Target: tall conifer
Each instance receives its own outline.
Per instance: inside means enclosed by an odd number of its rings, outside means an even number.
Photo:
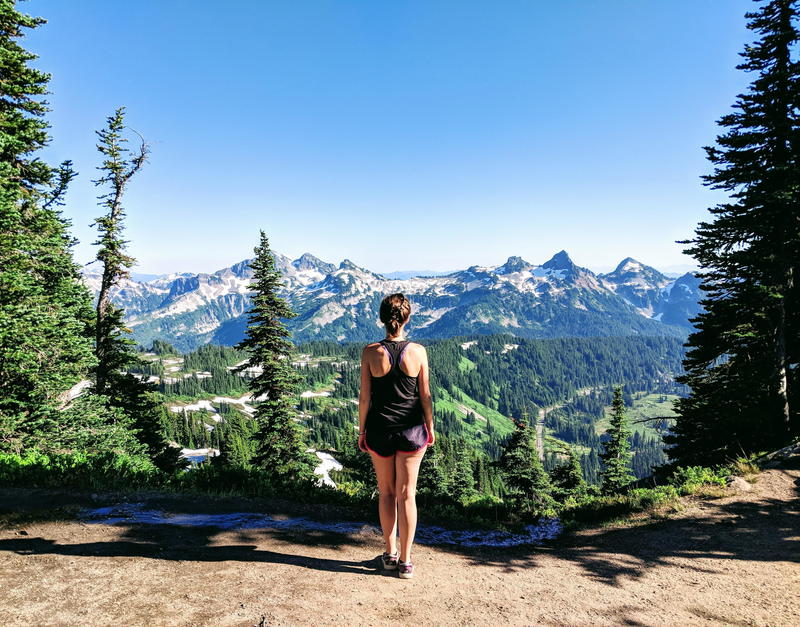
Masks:
[[[577,451],[572,445],[565,444],[563,449],[567,459],[556,465],[552,470],[550,474],[551,480],[554,486],[554,494],[562,501],[572,497],[578,499],[586,495],[588,488],[584,479],[583,473]]]
[[[608,439],[603,442],[603,451],[600,455],[603,465],[601,476],[601,490],[606,494],[616,494],[622,492],[635,478],[630,471],[632,456],[630,449],[630,441],[631,431],[627,423],[621,386],[615,386],[612,406],[610,424],[605,433]]]
[[[450,469],[449,475],[448,492],[456,501],[462,502],[466,502],[476,495],[474,476],[469,446],[462,437],[453,440],[454,448],[454,461]]]
[[[110,290],[130,275],[129,269],[136,260],[126,252],[127,241],[122,238],[125,216],[122,200],[130,180],[142,167],[150,150],[143,140],[134,151],[126,147],[124,107],[120,107],[108,118],[106,127],[96,132],[98,139],[97,148],[104,160],[98,168],[102,175],[93,182],[104,190],[99,197],[99,204],[108,211],[95,220],[99,233],[97,259],[102,265],[101,282],[95,309],[95,348],[97,364],[94,370],[94,392],[107,400],[108,407],[120,410],[127,418],[130,428],[156,464],[164,470],[185,466],[179,449],[169,446],[163,433],[162,402],[153,385],[124,370],[127,366],[140,365],[141,359],[135,348],[137,344],[130,336],[130,330],[124,324],[124,309],[111,302]]]
[[[2,52],[2,88],[0,92],[0,450],[19,450],[33,444],[47,446],[53,433],[58,433],[64,396],[94,362],[87,327],[91,314],[91,295],[80,279],[79,267],[73,261],[71,248],[77,241],[69,235],[70,221],[61,216],[58,206],[74,173],[69,161],[54,169],[39,159],[36,153],[48,143],[45,96],[50,76],[29,65],[36,57],[18,44],[26,30],[40,26],[45,21],[16,11],[14,0],[0,0],[0,48]]]
[[[103,157],[102,165],[98,167],[102,174],[94,183],[98,186],[107,186],[108,190],[99,196],[100,205],[108,211],[95,220],[99,233],[97,258],[102,264],[101,282],[96,305],[96,323],[95,327],[97,364],[95,371],[95,389],[98,394],[104,394],[110,375],[136,360],[135,341],[128,337],[129,332],[123,322],[124,310],[110,301],[110,290],[124,279],[130,277],[129,268],[134,265],[135,259],[126,253],[127,240],[122,239],[124,213],[122,199],[129,181],[141,168],[150,150],[143,140],[134,153],[126,147],[127,140],[124,136],[124,107],[119,107],[107,120],[107,126],[97,132],[98,140],[97,148]]]
[[[705,310],[694,319],[697,330],[689,337],[684,375],[677,380],[690,386],[691,394],[675,403],[678,418],[672,434],[665,437],[673,463],[691,464],[721,462],[734,456],[782,445],[798,432],[798,363],[800,359],[800,308],[796,275],[800,249],[800,65],[796,60],[798,39],[798,2],[791,0],[771,0],[747,15],[749,28],[760,37],[745,49],[739,69],[756,74],[747,92],[738,96],[733,112],[722,117],[718,124],[727,129],[706,152],[716,169],[705,178],[705,184],[728,193],[731,200],[710,209],[714,221],[700,223],[694,239],[680,241],[701,265],[701,289],[707,293],[701,303]]]
[[[515,421],[516,429],[505,445],[498,463],[506,490],[506,498],[526,512],[539,512],[551,509],[556,505],[552,495],[552,485],[538,455],[535,428],[529,421],[527,411],[523,411],[521,419]]]
[[[418,484],[418,490],[421,496],[428,501],[434,501],[443,497],[447,494],[448,480],[448,474],[446,470],[444,457],[442,452],[444,443],[446,439],[443,435],[437,434],[436,445],[429,447],[421,462],[420,466]]]
[[[290,361],[294,348],[288,338],[290,334],[282,320],[297,316],[278,293],[281,286],[280,274],[277,270],[266,234],[261,229],[259,245],[253,249],[257,256],[249,263],[253,273],[253,280],[249,287],[253,292],[246,336],[235,348],[250,352],[249,360],[233,371],[238,373],[256,365],[262,371],[250,381],[249,388],[257,404],[254,415],[258,425],[256,439],[258,449],[252,463],[262,468],[278,482],[311,479],[316,462],[306,449],[293,404],[300,378]]]

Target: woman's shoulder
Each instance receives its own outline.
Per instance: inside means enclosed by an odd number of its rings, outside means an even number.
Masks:
[[[411,350],[421,354],[426,352],[425,347],[421,344],[412,341],[408,341],[407,350]]]
[[[377,352],[380,346],[381,346],[381,342],[373,342],[364,346],[362,351],[362,355],[366,355]]]

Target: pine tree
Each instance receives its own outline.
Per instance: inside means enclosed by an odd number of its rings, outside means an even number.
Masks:
[[[437,434],[436,444],[429,447],[420,464],[418,484],[418,490],[425,502],[437,501],[447,495],[448,478],[443,455],[443,444],[446,439],[443,435]]]
[[[458,438],[454,443],[454,461],[450,469],[448,487],[448,491],[451,497],[456,501],[464,503],[470,500],[476,494],[473,470],[470,453],[467,443],[463,438]]]
[[[515,430],[504,447],[498,463],[505,486],[507,499],[527,513],[552,510],[556,505],[551,493],[553,487],[538,455],[535,428],[529,423],[527,411],[523,411],[521,419],[515,421]]]
[[[369,455],[358,449],[358,430],[348,424],[341,440],[341,446],[335,454],[336,458],[347,472],[348,478],[370,486],[374,485],[374,469]],[[422,472],[420,472],[420,479],[422,479]],[[423,460],[423,465],[425,457],[429,456],[426,454]]]
[[[129,331],[123,323],[124,310],[110,301],[110,290],[124,279],[130,277],[129,269],[136,260],[125,252],[127,241],[122,239],[124,213],[122,198],[130,179],[140,170],[150,150],[144,140],[133,154],[125,145],[128,141],[124,136],[124,107],[119,107],[107,120],[107,126],[96,132],[99,140],[97,147],[104,160],[98,168],[103,175],[93,183],[98,186],[108,185],[110,190],[99,196],[100,203],[108,212],[95,220],[99,233],[97,258],[101,263],[103,269],[96,307],[95,346],[98,363],[95,369],[95,390],[97,394],[105,394],[108,381],[112,374],[137,361],[136,342],[128,337]]]
[[[674,464],[718,463],[740,454],[778,447],[800,432],[797,405],[798,368],[792,366],[800,361],[800,315],[795,274],[800,254],[800,141],[797,110],[800,105],[800,64],[793,59],[799,38],[797,1],[772,0],[748,15],[748,28],[761,37],[742,52],[745,61],[736,68],[757,74],[746,93],[739,95],[733,112],[722,117],[718,124],[727,129],[706,152],[715,172],[704,177],[705,185],[727,192],[731,200],[709,209],[714,221],[699,223],[695,239],[680,241],[700,263],[704,311],[693,320],[697,329],[689,338],[683,376],[676,380],[691,387],[691,395],[676,402],[677,421],[672,433],[664,438]]]
[[[635,478],[630,471],[632,455],[630,451],[630,440],[631,432],[627,423],[621,386],[615,386],[612,405],[610,425],[605,434],[608,438],[603,444],[603,452],[599,455],[604,465],[601,474],[601,491],[606,494],[617,494],[622,492]]]
[[[554,496],[563,501],[569,498],[574,498],[579,499],[587,493],[588,488],[583,476],[583,473],[577,452],[573,445],[565,444],[564,451],[567,457],[564,462],[555,466],[551,472],[550,475],[554,488]]]
[[[278,293],[281,286],[280,274],[277,270],[266,234],[261,229],[259,245],[254,249],[256,256],[250,263],[253,274],[253,281],[248,288],[253,291],[251,308],[249,312],[246,336],[235,348],[249,352],[249,359],[233,371],[242,372],[249,367],[258,366],[262,371],[248,383],[254,400],[259,401],[253,413],[259,427],[256,435],[257,451],[252,463],[262,468],[276,481],[304,481],[312,478],[315,465],[315,459],[307,453],[294,406],[294,401],[300,377],[291,365],[291,356],[294,348],[288,338],[290,334],[282,320],[297,316]]]
[[[95,310],[95,350],[97,364],[94,370],[94,394],[105,398],[109,407],[120,409],[128,418],[132,433],[146,448],[146,452],[160,468],[167,471],[186,466],[179,449],[168,445],[163,432],[161,400],[154,386],[124,369],[141,367],[144,363],[136,349],[137,343],[129,337],[130,331],[124,324],[124,310],[110,301],[110,290],[130,275],[129,269],[136,260],[125,252],[127,241],[122,239],[125,213],[122,204],[122,199],[130,179],[141,169],[149,152],[147,144],[142,140],[138,148],[133,152],[126,147],[124,107],[119,107],[107,120],[107,126],[96,132],[98,139],[97,149],[103,157],[100,177],[94,181],[96,186],[107,186],[108,190],[97,198],[108,212],[94,220],[99,231],[97,259],[102,265],[101,283]]]
[[[18,451],[30,445],[48,446],[52,435],[58,431],[66,395],[93,363],[91,340],[86,331],[91,314],[91,295],[80,279],[79,267],[73,261],[71,249],[77,241],[69,235],[70,221],[62,216],[58,207],[74,174],[69,160],[54,169],[35,156],[49,142],[47,122],[43,119],[48,109],[43,99],[50,76],[29,66],[36,57],[18,44],[25,30],[39,27],[45,21],[16,11],[13,0],[1,0],[0,5],[0,48],[2,52],[2,89],[0,95],[0,450]]]

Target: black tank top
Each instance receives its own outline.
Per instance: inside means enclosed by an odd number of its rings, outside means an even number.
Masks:
[[[400,367],[403,353],[410,340],[397,341],[384,339],[379,342],[389,354],[391,365],[390,371],[385,375],[379,377],[371,376],[371,403],[367,418],[367,429],[380,430],[387,432],[401,431],[417,425],[424,424],[424,416],[418,390],[418,376],[408,376]]]

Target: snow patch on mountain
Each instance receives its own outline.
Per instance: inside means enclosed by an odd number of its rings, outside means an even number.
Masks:
[[[499,317],[498,322],[502,325],[507,327],[518,328],[522,326],[515,315],[511,314],[512,315],[506,315]]]
[[[211,404],[211,402],[207,400],[198,400],[197,402],[190,404],[177,406],[173,406],[169,407],[170,410],[177,413],[181,413],[184,411],[199,411],[205,409],[213,412],[215,410]]]
[[[415,328],[423,328],[437,321],[448,312],[453,310],[455,307],[444,307],[436,309],[422,309],[414,313],[419,318],[424,319],[424,322],[417,324]]]
[[[344,316],[346,312],[345,308],[342,304],[334,302],[330,302],[323,305],[318,311],[317,315],[314,316],[313,321],[317,326],[325,326]]]
[[[310,339],[365,340],[381,327],[376,306],[384,295],[401,291],[412,299],[412,318],[408,332],[421,331],[421,337],[445,337],[450,333],[468,333],[470,322],[494,329],[505,328],[520,335],[542,334],[542,324],[569,327],[567,332],[574,332],[574,322],[563,323],[549,312],[552,308],[580,310],[588,323],[602,326],[603,318],[592,321],[592,316],[621,316],[623,326],[639,327],[639,323],[626,317],[637,311],[640,316],[651,319],[671,306],[673,312],[662,320],[671,325],[682,324],[683,311],[691,313],[694,285],[690,274],[673,280],[628,257],[611,273],[598,275],[574,264],[565,251],[561,251],[539,266],[514,255],[501,265],[471,267],[440,276],[389,279],[344,259],[338,266],[319,259],[308,253],[294,260],[279,254],[273,255],[282,279],[280,293],[299,317],[286,322],[298,342]],[[128,281],[112,290],[111,299],[127,310],[126,324],[135,330],[136,339],[146,345],[155,337],[194,347],[207,341],[227,343],[237,341],[246,325],[245,316],[251,305],[249,286],[252,281],[251,258],[211,274],[175,274],[142,283]],[[86,285],[99,287],[99,275],[85,274]],[[538,314],[540,307],[549,313]]]

